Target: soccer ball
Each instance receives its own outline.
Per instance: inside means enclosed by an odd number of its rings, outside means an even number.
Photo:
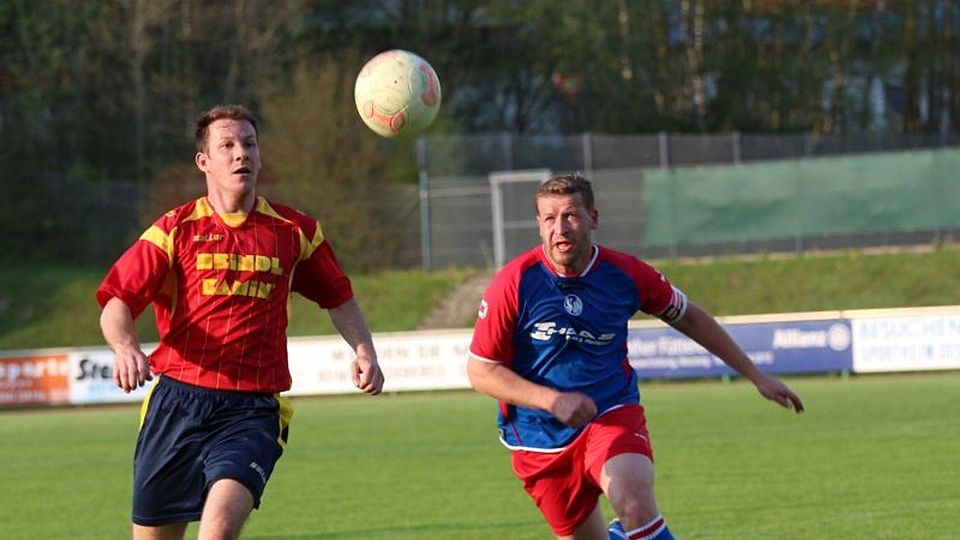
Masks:
[[[411,136],[426,128],[436,117],[441,101],[441,87],[435,72],[428,62],[419,56],[406,50],[395,49],[383,52],[374,57],[364,65],[357,77],[354,90],[356,107],[364,123],[377,134],[387,138]]]

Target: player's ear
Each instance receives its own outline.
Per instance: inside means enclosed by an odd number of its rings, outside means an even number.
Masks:
[[[597,229],[599,224],[599,212],[596,208],[590,211],[591,225],[591,229]]]
[[[195,163],[198,169],[206,173],[207,168],[207,164],[208,156],[203,152],[198,152],[195,156]]]

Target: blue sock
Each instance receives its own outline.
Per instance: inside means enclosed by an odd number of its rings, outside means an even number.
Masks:
[[[608,533],[610,540],[624,540],[627,538],[626,533],[619,519],[615,519],[611,521],[608,527]]]

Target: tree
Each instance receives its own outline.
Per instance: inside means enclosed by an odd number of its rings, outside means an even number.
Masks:
[[[396,265],[400,253],[409,249],[408,241],[417,241],[416,226],[403,212],[402,197],[416,197],[414,186],[399,181],[403,176],[415,176],[413,141],[390,141],[376,137],[358,118],[353,98],[353,81],[363,62],[357,52],[346,52],[317,61],[302,60],[296,68],[290,87],[279,85],[268,87],[260,97],[263,123],[262,148],[265,165],[265,192],[317,216],[344,264],[352,269],[366,269]]]

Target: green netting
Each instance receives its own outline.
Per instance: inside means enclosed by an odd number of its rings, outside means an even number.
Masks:
[[[687,245],[886,232],[906,232],[960,228],[960,150],[940,150],[871,155],[867,156],[807,159],[755,164],[644,171],[645,244],[649,246]]]

